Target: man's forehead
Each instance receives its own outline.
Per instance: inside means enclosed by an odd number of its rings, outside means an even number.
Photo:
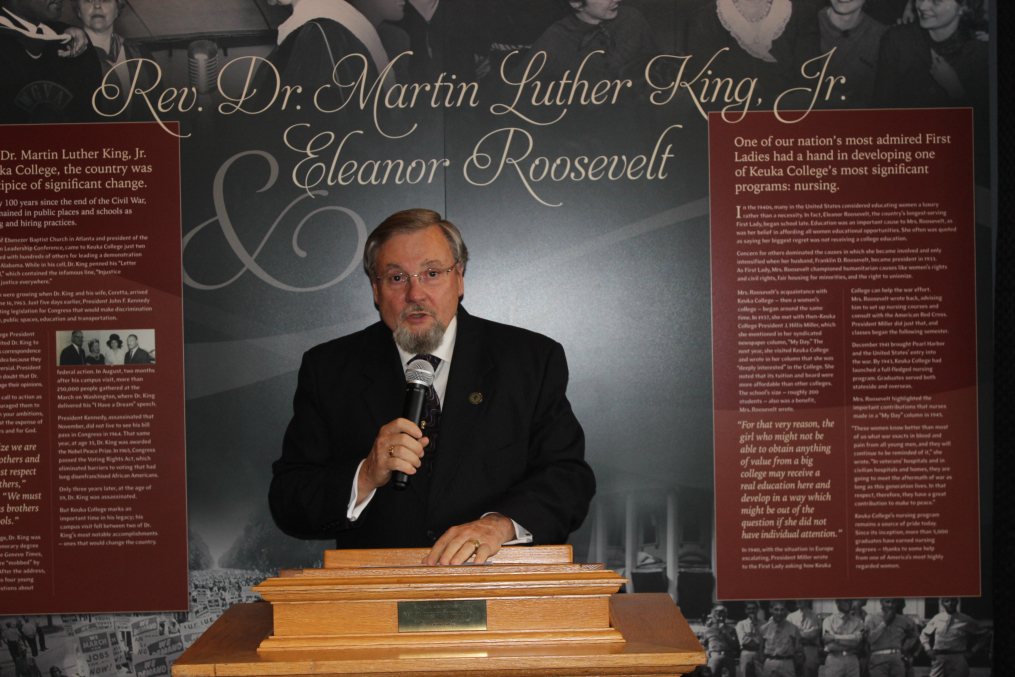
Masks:
[[[417,264],[421,267],[431,267],[444,265],[444,261],[441,259],[428,259]],[[381,264],[383,268],[387,270],[396,269],[400,269],[410,267],[409,265],[403,265],[399,262],[389,261],[389,262]]]
[[[451,264],[453,257],[450,246],[439,225],[393,236],[380,246],[377,253],[378,265],[385,268],[396,266],[420,266],[432,264]]]

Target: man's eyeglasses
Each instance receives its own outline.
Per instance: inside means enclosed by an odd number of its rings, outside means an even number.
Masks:
[[[417,274],[411,275],[401,271],[389,271],[385,275],[374,278],[379,281],[384,288],[394,290],[406,288],[410,283],[410,278],[416,277],[420,284],[425,287],[436,287],[446,282],[449,275],[455,268],[453,267],[449,269],[428,269]]]

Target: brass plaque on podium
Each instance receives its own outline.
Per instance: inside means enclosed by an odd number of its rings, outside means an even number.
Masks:
[[[487,600],[451,600],[401,601],[397,603],[398,629],[399,633],[487,630]]]

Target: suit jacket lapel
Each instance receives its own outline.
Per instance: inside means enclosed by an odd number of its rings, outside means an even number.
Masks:
[[[399,356],[390,332],[381,322],[371,328],[373,334],[364,354],[359,356],[362,360],[360,389],[362,397],[374,420],[375,429],[399,416],[404,396],[404,372],[399,369]]]
[[[405,376],[400,364],[400,357],[389,329],[382,323],[378,323],[363,362],[361,371],[362,385],[362,397],[373,418],[374,430],[379,430],[381,426],[401,416],[405,397]],[[416,491],[420,499],[425,502],[427,493],[427,479],[424,472],[410,477],[409,485]]]
[[[471,392],[483,392],[483,388],[491,389],[491,372],[495,366],[479,327],[461,306],[458,313],[458,330],[445,397],[441,405],[441,436],[435,470],[431,481],[429,501],[430,506],[438,505],[442,494],[450,484],[463,456],[469,453],[481,409],[470,404],[468,398]]]

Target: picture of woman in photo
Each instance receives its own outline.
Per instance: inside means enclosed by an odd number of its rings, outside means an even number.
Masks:
[[[985,106],[989,99],[989,74],[987,66],[990,44],[977,35],[980,4],[977,0],[915,0],[917,22],[893,27],[887,31],[881,43],[874,97],[874,106],[889,107]]]
[[[101,344],[99,338],[93,338],[88,341],[88,352],[85,358],[85,365],[96,366],[105,365],[105,358],[101,351]]]
[[[73,6],[91,45],[95,48],[104,79],[111,70],[115,72],[115,78],[102,81],[107,85],[95,99],[104,113],[111,115],[123,112],[131,86],[136,76],[138,88],[148,91],[157,75],[152,64],[141,66],[137,62],[126,63],[134,59],[153,59],[149,50],[127,42],[114,31],[115,24],[126,4],[126,0],[74,0]],[[127,110],[127,120],[132,111]],[[136,73],[140,66],[142,72]]]
[[[873,103],[875,107],[894,108],[972,107],[974,123],[974,159],[977,185],[989,185],[990,164],[989,129],[990,76],[988,66],[990,46],[986,33],[982,32],[982,0],[914,0],[916,22],[891,27],[882,38],[874,87]]]
[[[124,362],[125,351],[123,349],[123,344],[118,334],[112,333],[109,337],[106,343],[108,349],[104,352],[105,360],[105,364],[109,365],[122,366]]]

